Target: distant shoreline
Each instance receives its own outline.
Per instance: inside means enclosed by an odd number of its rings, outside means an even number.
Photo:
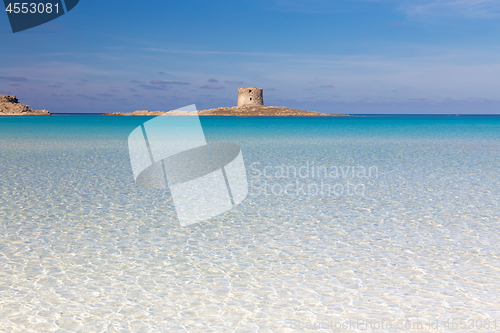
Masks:
[[[236,117],[334,117],[338,116],[343,117],[353,117],[353,115],[341,114],[328,114],[317,112],[291,109],[286,107],[264,106],[244,106],[242,107],[221,108],[202,110],[196,112],[192,111],[156,111],[140,110],[128,113],[124,112],[105,113],[102,115],[111,116],[193,116],[197,114],[199,116],[213,116]]]

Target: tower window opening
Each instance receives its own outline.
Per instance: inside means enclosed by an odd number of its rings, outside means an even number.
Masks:
[[[251,100],[252,100],[251,96],[250,99]]]
[[[253,90],[249,90],[249,93],[253,92],[251,91]]]

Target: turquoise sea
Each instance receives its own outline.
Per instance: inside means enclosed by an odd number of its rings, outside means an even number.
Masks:
[[[372,116],[317,118],[200,118],[207,140],[233,142],[241,147],[249,182],[249,195],[240,205],[218,217],[185,227],[179,226],[169,189],[147,190],[135,186],[127,145],[128,133],[151,117],[108,117],[97,115],[56,115],[49,117],[0,117],[0,332],[437,332],[500,331],[500,116]]]

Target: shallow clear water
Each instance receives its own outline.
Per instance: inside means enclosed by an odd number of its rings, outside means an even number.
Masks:
[[[342,118],[200,118],[208,141],[232,141],[242,148],[251,192],[245,201],[229,212],[202,223],[180,228],[168,190],[144,190],[135,186],[126,145],[128,134],[149,117],[54,116],[50,117],[0,117],[0,331],[165,332],[252,332],[341,331],[378,331],[453,332],[470,330],[493,331],[500,329],[500,117],[391,116]]]

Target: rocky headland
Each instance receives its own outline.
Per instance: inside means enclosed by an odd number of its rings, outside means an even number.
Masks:
[[[352,115],[338,114],[327,114],[309,111],[297,110],[285,107],[267,106],[262,106],[254,105],[252,106],[239,106],[227,108],[218,108],[198,111],[198,116],[232,116],[253,117],[257,116],[282,117],[291,117],[295,116],[302,117],[315,117],[348,116]],[[187,111],[171,111],[165,112],[161,111],[157,111],[137,110],[139,111],[125,113],[121,112],[110,113],[106,113],[103,115],[132,116],[158,116],[162,115],[169,116],[184,116],[195,115],[195,112]]]
[[[35,110],[31,109],[28,105],[20,103],[15,95],[0,95],[0,116],[3,115],[51,115],[50,111],[44,110]]]

